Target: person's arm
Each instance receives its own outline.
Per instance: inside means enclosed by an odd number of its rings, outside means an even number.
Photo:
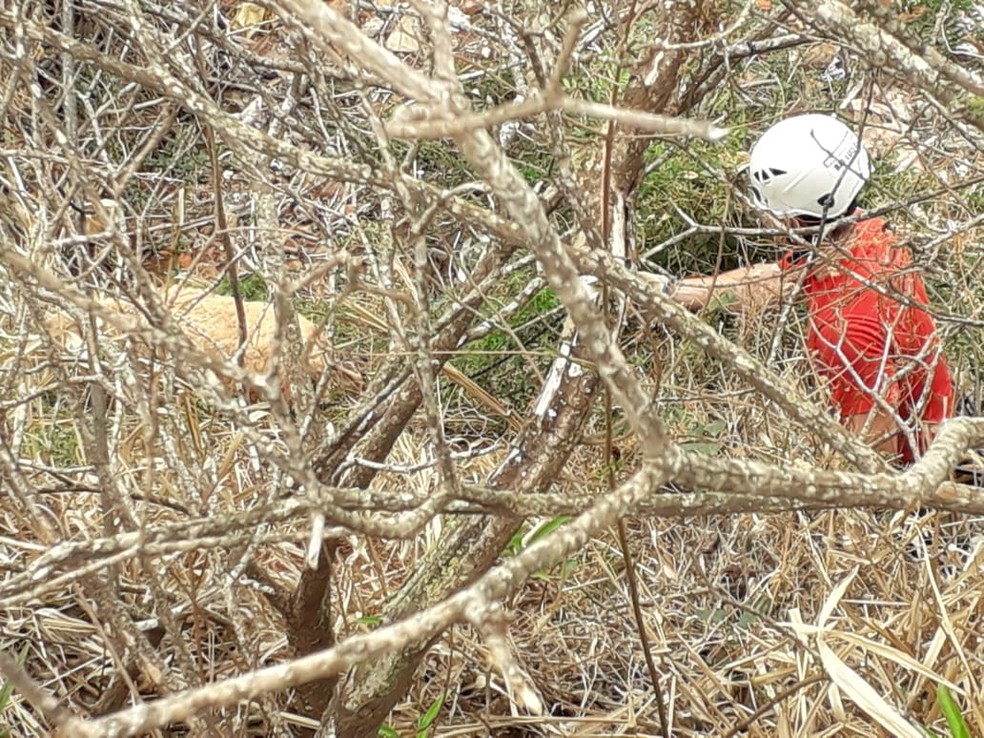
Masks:
[[[795,283],[795,276],[791,273],[785,276],[778,263],[760,263],[710,276],[701,276],[686,278],[670,283],[664,292],[677,302],[691,310],[697,311],[706,307],[717,297],[728,309],[739,312],[753,306],[762,307],[777,303],[788,293]]]

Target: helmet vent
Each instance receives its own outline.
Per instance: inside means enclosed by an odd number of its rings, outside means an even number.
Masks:
[[[759,181],[765,183],[776,177],[783,175],[787,173],[787,171],[771,167],[766,170],[758,170],[753,173],[753,177]]]

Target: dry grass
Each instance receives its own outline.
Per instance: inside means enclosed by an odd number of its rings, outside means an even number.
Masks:
[[[934,692],[938,680],[950,681],[971,725],[983,725],[979,686],[984,679],[980,633],[984,571],[980,519],[837,510],[680,521],[632,520],[630,530],[646,620],[670,707],[674,735],[719,735],[749,723],[738,735],[873,735],[872,717],[852,703],[852,692],[834,686],[813,638],[796,624],[815,624],[838,584],[852,582],[825,622],[825,638],[843,661],[890,703],[927,725],[943,730]],[[388,722],[401,735],[408,734],[440,694],[448,695],[432,735],[659,735],[655,704],[629,605],[622,557],[612,537],[595,541],[560,571],[543,572],[510,602],[512,643],[551,713],[546,719],[517,716],[481,642],[463,627],[447,635],[429,656],[411,693]],[[156,573],[202,678],[212,682],[288,656],[280,615],[247,580],[229,581],[234,565],[227,548],[201,550],[204,542],[191,542],[153,560]],[[178,522],[195,513],[216,516],[244,510],[264,499],[268,467],[242,438],[241,429],[213,415],[186,392],[168,421],[185,444],[167,457],[178,468],[155,467],[152,484],[134,495],[133,508],[148,525]],[[156,694],[164,685],[139,668],[128,687],[73,585],[49,590],[28,605],[7,609],[0,634],[8,653],[26,648],[26,665],[62,698],[95,711],[108,693]],[[709,443],[721,453],[810,461],[811,444],[716,369],[700,369],[720,384],[711,396],[684,364],[660,390],[685,399],[674,406],[674,433],[684,441]],[[341,562],[337,596],[340,634],[362,630],[386,593],[396,590],[423,550],[441,535],[438,521],[416,540],[400,544],[355,540]],[[82,541],[98,534],[104,518],[97,494],[75,491],[41,496],[50,531],[26,530],[16,507],[4,507],[0,546],[8,576],[28,568],[55,541]],[[77,422],[50,389],[26,404],[21,467],[39,489],[51,484],[51,468],[65,473],[84,461]],[[299,575],[308,530],[303,522],[265,529],[254,558],[272,581],[289,590]],[[121,597],[149,637],[157,631],[140,558],[130,555],[118,563]],[[305,724],[272,702],[221,717],[230,734],[264,734]],[[137,419],[121,416],[118,473],[138,478],[149,473],[147,460],[167,451],[143,447]],[[570,489],[599,489],[600,447],[585,446],[564,475]],[[426,497],[437,482],[431,467],[412,474],[381,475],[377,481]],[[15,695],[2,716],[21,735],[43,734],[34,714]],[[391,461],[412,466],[426,459],[418,432],[403,435]],[[497,450],[462,469],[481,479],[506,452],[492,437],[479,440]],[[260,406],[251,411],[253,434],[276,440],[276,419]],[[631,439],[623,440],[624,474],[632,469]],[[163,642],[159,648],[168,660],[176,644]],[[34,377],[28,377],[19,390],[31,392]],[[788,380],[803,382],[794,366]],[[220,465],[204,476],[203,463]]]
[[[909,718],[946,735],[935,687],[948,683],[973,733],[984,734],[984,520],[938,512],[829,511],[627,522],[647,629],[659,667],[675,736],[888,736],[875,722],[878,705],[859,705],[856,677]],[[277,602],[301,577],[310,521],[302,518],[125,548],[110,558],[77,557],[55,579],[22,577],[57,545],[93,541],[111,529],[92,463],[86,361],[62,342],[47,342],[42,326],[49,308],[18,291],[4,289],[0,320],[0,425],[12,464],[3,477],[38,491],[29,511],[24,497],[6,489],[0,511],[0,592],[9,604],[0,620],[0,645],[62,701],[92,713],[180,689],[175,663],[201,683],[217,681],[291,656]],[[508,602],[511,646],[548,707],[548,716],[531,718],[515,708],[481,638],[464,625],[446,634],[429,653],[409,693],[387,721],[394,734],[447,736],[660,735],[658,711],[631,610],[623,556],[613,533],[593,541],[562,567],[538,574]],[[147,354],[108,336],[100,344],[108,371],[112,469],[132,515],[144,528],[178,526],[197,517],[224,520],[292,494],[270,456],[289,453],[283,430],[292,419],[215,383],[194,383],[174,356],[164,357],[147,381]],[[892,215],[916,245],[940,310],[949,352],[965,389],[979,397],[984,354],[977,327],[957,320],[981,317],[980,226],[936,240],[949,223],[966,224],[983,207],[979,191],[958,190],[906,206],[909,194],[931,191],[984,169],[984,155],[943,118],[922,107],[899,127],[883,114],[870,144],[886,164],[873,184],[870,207],[895,206]],[[831,467],[840,461],[719,365],[631,319],[621,339],[651,388],[673,437],[704,452],[783,463]],[[744,144],[742,122],[757,130],[783,111],[840,102],[813,72],[812,45],[783,57],[802,79],[751,62],[705,106],[740,117],[732,146],[715,159],[700,160],[686,150],[656,174],[655,196],[638,204],[640,229],[652,226],[659,203],[717,201]],[[383,541],[352,536],[339,553],[334,626],[341,637],[373,628],[383,600],[401,584],[443,532],[438,518],[412,541]],[[506,454],[517,424],[502,418],[507,389],[460,376],[444,376],[441,391],[454,440],[485,451],[459,463],[461,478],[485,479]],[[208,187],[197,188],[193,212],[175,218],[179,188],[169,179],[180,158],[137,184],[157,194],[140,226],[163,222],[151,257],[215,281],[214,241],[198,221],[208,213]],[[318,283],[302,293],[309,318],[325,322],[335,348],[369,379],[387,358],[386,315],[379,295],[355,294],[334,305],[335,284]],[[720,310],[706,315],[722,332],[777,367],[789,386],[824,400],[804,360],[797,312],[732,316]],[[292,735],[311,725],[279,695],[204,716],[192,732],[226,735]],[[398,490],[425,499],[439,486],[422,420],[401,436],[373,488]],[[155,648],[157,654],[113,653],[113,615],[94,611],[88,593],[110,568],[126,615]],[[598,413],[558,484],[577,493],[603,491],[605,417]],[[306,267],[324,257],[319,233],[297,208],[289,246]],[[0,711],[11,736],[44,735],[37,713],[15,692]],[[374,194],[319,190],[320,208],[376,212]],[[628,476],[638,463],[632,437],[619,435],[616,418],[617,475]],[[669,267],[709,268],[717,251],[695,248],[670,258]],[[537,390],[536,368],[551,347],[513,346],[526,355],[524,390]],[[330,417],[342,421],[356,400],[352,386],[333,387]],[[884,83],[878,105],[901,107],[900,87]],[[421,729],[419,720],[443,696],[436,722]],[[740,248],[769,256],[771,243],[742,243]],[[160,624],[164,616],[184,638],[175,643]],[[245,573],[238,564],[247,548],[255,568]],[[21,353],[23,336],[35,338],[34,354]],[[197,255],[182,266],[179,253]]]
[[[818,736],[835,734],[869,736],[879,733],[871,714],[853,701],[856,692],[832,677],[853,672],[907,717],[947,735],[935,695],[938,683],[947,683],[960,698],[969,725],[979,724],[984,709],[978,689],[984,676],[984,646],[979,635],[984,587],[984,519],[940,513],[915,514],[870,510],[831,510],[822,512],[699,518],[683,521],[632,519],[629,528],[645,619],[670,705],[674,735]],[[482,643],[464,628],[448,635],[430,656],[408,702],[397,709],[389,723],[403,736],[442,694],[449,694],[436,735],[660,735],[658,715],[630,605],[622,557],[614,534],[593,542],[565,566],[537,577],[509,603],[514,650],[550,709],[549,717],[532,720],[515,711]],[[703,407],[732,427],[784,427],[764,408],[744,407],[740,412],[720,413],[722,405],[735,411],[735,403],[722,398]],[[776,457],[781,449],[809,448],[805,440],[779,436],[771,448],[746,431],[723,445],[726,453]],[[568,483],[572,489],[598,488],[599,453],[596,447],[581,449],[569,469]],[[844,665],[823,660],[813,626],[823,628],[823,638]],[[413,553],[395,564],[396,568],[413,567]]]
[[[921,540],[919,533],[940,526],[940,515],[918,519],[854,511],[831,511],[812,516],[794,514],[698,520],[687,526],[639,520],[631,525],[646,620],[671,704],[673,735],[826,735],[839,730],[848,735],[873,735],[873,720],[853,704],[851,691],[833,686],[812,637],[800,634],[797,623],[815,624],[836,586],[849,579],[853,582],[825,624],[825,639],[843,661],[881,695],[921,722],[942,730],[935,694],[936,680],[950,680],[975,711],[975,690],[982,676],[979,627],[983,554],[979,535],[973,545],[973,558],[946,548],[955,535],[980,531],[981,520],[950,523],[941,537],[932,536],[925,557],[906,554],[906,540]],[[512,603],[511,640],[551,712],[549,718],[534,720],[510,713],[510,702],[480,643],[463,631],[450,636],[432,653],[411,701],[396,711],[391,722],[403,735],[445,689],[452,692],[438,735],[659,735],[657,712],[629,607],[621,556],[613,540],[598,540],[561,572],[550,572],[530,584]]]

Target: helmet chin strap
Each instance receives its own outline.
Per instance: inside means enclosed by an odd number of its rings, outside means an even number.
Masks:
[[[825,215],[815,222],[812,218],[794,217],[787,224],[794,228],[811,227],[817,227],[819,231],[808,234],[797,234],[797,237],[808,240],[810,244],[794,244],[791,250],[791,263],[809,265],[817,258],[817,252],[822,240],[828,237],[834,229],[837,218],[828,220]]]
[[[839,220],[855,213],[857,209],[857,198],[855,198],[842,214],[830,219],[825,215],[815,222],[801,217],[795,217],[791,219],[793,227],[803,227],[816,226],[819,230],[814,233],[809,234],[810,245],[795,245],[791,251],[791,263],[809,265],[818,257],[818,248],[822,241],[837,237],[838,231],[842,225]]]

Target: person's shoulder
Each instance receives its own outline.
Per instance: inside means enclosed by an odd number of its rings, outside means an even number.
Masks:
[[[803,251],[790,249],[783,253],[780,257],[777,263],[779,270],[783,272],[801,266],[805,262],[807,253]]]
[[[878,217],[867,218],[863,217],[854,225],[847,239],[848,249],[857,256],[863,255],[872,256],[883,253],[896,246],[898,242],[898,237],[889,224],[884,218]]]
[[[866,217],[863,213],[859,213],[859,218],[852,230],[852,235],[854,238],[867,239],[888,239],[890,240],[895,238],[894,230],[887,220],[879,216]]]
[[[907,249],[900,245],[900,237],[885,219],[878,217],[860,219],[854,226],[846,244],[847,249],[853,258],[862,263],[870,264],[869,268],[875,264],[895,270],[904,268],[911,264],[911,255]]]

